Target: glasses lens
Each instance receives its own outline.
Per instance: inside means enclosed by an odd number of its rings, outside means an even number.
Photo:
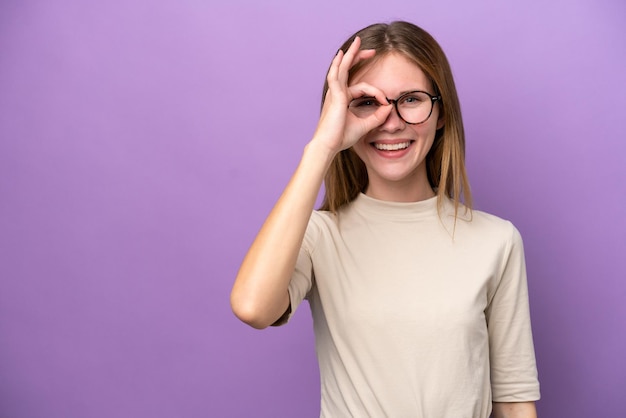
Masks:
[[[418,124],[427,120],[431,114],[433,102],[430,96],[423,92],[411,92],[400,97],[397,101],[397,110],[401,117],[407,122],[413,124]]]
[[[375,98],[371,97],[362,97],[353,100],[349,105],[350,111],[355,115],[360,118],[365,118],[373,114],[379,108],[380,104]]]

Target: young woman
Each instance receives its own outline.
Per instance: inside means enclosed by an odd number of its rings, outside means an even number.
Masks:
[[[257,329],[285,323],[306,297],[312,310],[321,378],[321,417],[482,417],[534,417],[539,392],[530,324],[524,257],[521,236],[511,223],[472,209],[464,162],[464,136],[460,108],[449,64],[439,45],[427,32],[410,23],[375,24],[359,31],[344,44],[334,58],[328,72],[321,115],[316,132],[304,151],[300,164],[245,257],[232,290],[231,303],[236,316]],[[315,199],[325,179],[325,198],[322,209],[314,212]]]

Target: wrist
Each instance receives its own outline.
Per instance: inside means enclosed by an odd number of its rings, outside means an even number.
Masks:
[[[324,167],[328,168],[336,155],[338,154],[339,150],[334,150],[330,148],[325,144],[319,141],[314,138],[305,146],[303,159],[319,162],[317,163],[323,163]]]

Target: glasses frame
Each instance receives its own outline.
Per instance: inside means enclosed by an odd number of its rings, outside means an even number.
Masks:
[[[436,101],[442,102],[442,99],[440,95],[433,95],[425,91],[419,90],[412,90],[414,91],[407,92],[401,95],[396,99],[392,99],[386,98],[389,104],[393,105],[397,114],[402,121],[410,125],[417,125],[425,123],[430,117],[432,113]],[[402,100],[405,97],[415,93],[423,93],[430,97],[431,103],[431,108],[429,113],[427,117],[423,121],[414,123],[407,121],[401,114],[398,108],[398,102]]]

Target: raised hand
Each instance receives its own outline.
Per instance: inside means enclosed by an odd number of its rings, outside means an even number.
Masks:
[[[372,97],[381,103],[388,104],[384,94],[373,86],[364,83],[348,86],[348,73],[351,67],[363,59],[371,58],[375,54],[374,50],[359,51],[360,39],[356,38],[344,56],[341,50],[333,60],[327,77],[329,88],[315,135],[305,148],[301,161],[287,186],[266,220],[243,261],[231,293],[231,304],[234,312],[240,319],[256,328],[264,328],[274,323],[286,313],[290,305],[288,286],[293,273],[304,235],[322,183],[335,155],[341,150],[349,148],[368,132],[385,121],[393,107],[389,105],[379,106],[375,113],[365,118],[357,118],[347,107],[354,98],[366,96]]]
[[[358,118],[349,111],[348,107],[351,101],[360,97],[367,96],[375,98],[379,103],[388,104],[385,95],[378,89],[365,83],[359,83],[348,87],[348,74],[350,69],[360,61],[374,56],[375,50],[359,50],[361,42],[357,36],[345,54],[340,50],[333,60],[327,76],[328,88],[320,118],[313,140],[325,145],[331,152],[336,153],[352,146],[369,131],[380,125],[385,121],[392,109],[391,105],[380,106],[373,114],[365,118]]]

